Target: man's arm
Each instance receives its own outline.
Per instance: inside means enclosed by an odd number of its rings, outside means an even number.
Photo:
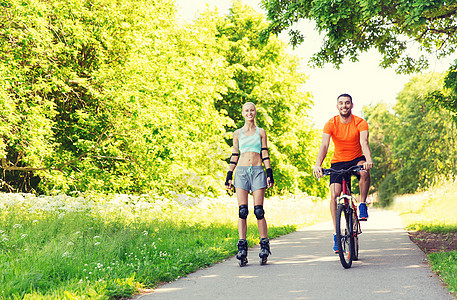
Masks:
[[[314,168],[313,173],[314,177],[319,178],[323,176],[322,169],[322,164],[327,154],[330,143],[330,140],[331,136],[327,133],[323,133],[322,141],[321,144],[317,158],[316,164]]]
[[[363,165],[365,170],[369,170],[373,167],[373,163],[371,155],[371,151],[369,145],[369,131],[367,130],[360,132],[360,142],[362,150],[362,152],[366,159],[366,161]]]

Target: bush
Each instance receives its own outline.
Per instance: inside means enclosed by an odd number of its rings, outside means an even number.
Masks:
[[[398,193],[397,182],[394,173],[390,173],[392,174],[387,175],[384,179],[379,186],[379,199],[381,207],[385,207],[389,206],[393,203],[393,199],[396,194]]]

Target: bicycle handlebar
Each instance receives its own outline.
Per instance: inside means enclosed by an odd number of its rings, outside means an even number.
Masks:
[[[363,165],[355,165],[357,166],[353,166],[348,169],[346,169],[336,170],[331,168],[327,169],[323,169],[323,174],[324,176],[332,174],[337,174],[341,175],[349,173],[354,174],[359,171],[363,170]]]

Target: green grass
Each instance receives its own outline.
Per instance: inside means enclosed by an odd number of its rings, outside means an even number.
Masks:
[[[168,199],[161,197],[120,195],[75,197],[62,196],[48,197],[36,197],[32,195],[2,194],[0,198],[0,299],[69,299],[73,298],[112,299],[132,296],[141,288],[151,288],[162,282],[171,281],[232,256],[236,253],[238,208],[234,197],[224,197],[213,199],[188,195],[176,195]],[[310,225],[329,218],[327,201],[316,201],[306,196],[291,196],[266,199],[265,206],[270,238],[290,233],[300,227]],[[259,242],[256,220],[251,211],[248,220],[248,240],[250,247]]]
[[[447,284],[449,291],[455,295],[457,295],[457,251],[450,252],[431,253],[428,256],[432,266],[433,271],[440,275],[440,276]]]
[[[395,199],[393,208],[400,213],[404,224],[408,230],[417,231],[424,231],[442,233],[457,232],[457,181],[444,183],[440,186],[434,187],[427,191],[411,195],[403,195]],[[449,290],[455,294],[457,293],[457,251],[445,253],[432,253],[428,255],[432,268],[443,280],[447,285]]]

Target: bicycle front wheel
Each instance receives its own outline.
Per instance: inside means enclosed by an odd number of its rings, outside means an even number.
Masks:
[[[358,220],[358,217],[356,212],[353,208],[352,213],[352,218],[353,230],[352,234],[354,238],[354,248],[353,261],[357,261],[359,258],[359,237],[360,227],[359,229],[360,224]]]
[[[354,246],[354,237],[352,233],[353,216],[352,212],[352,208],[348,207],[343,204],[338,204],[336,219],[336,235],[338,250],[339,257],[342,264],[344,268],[350,268],[353,260],[355,251]]]

